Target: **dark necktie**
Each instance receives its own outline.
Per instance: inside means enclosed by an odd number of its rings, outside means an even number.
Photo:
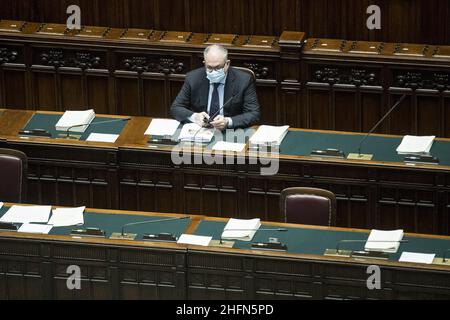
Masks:
[[[209,113],[210,118],[211,117],[216,117],[219,113],[220,107],[220,103],[218,89],[220,83],[213,83],[214,87],[212,95]]]

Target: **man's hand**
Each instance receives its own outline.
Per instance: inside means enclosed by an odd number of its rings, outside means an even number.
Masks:
[[[209,115],[205,112],[200,112],[202,113],[194,113],[191,117],[191,121],[199,125],[199,126],[203,126],[204,124],[204,118],[209,119]]]
[[[211,125],[215,128],[219,130],[223,130],[227,128],[229,123],[228,118],[223,117],[222,115],[217,115],[211,123]]]

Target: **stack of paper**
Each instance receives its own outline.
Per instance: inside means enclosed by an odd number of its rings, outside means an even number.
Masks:
[[[83,213],[86,207],[82,207],[74,208],[62,208],[54,209],[51,217],[47,224],[52,225],[55,227],[69,226],[80,225],[84,224],[84,220]]]
[[[153,119],[144,134],[154,136],[152,135],[159,136],[173,136],[175,133],[180,124],[180,122],[176,120],[170,119]]]
[[[93,109],[83,111],[66,111],[56,124],[56,130],[62,131],[84,132],[95,117],[95,113]]]
[[[401,143],[396,150],[398,154],[428,154],[432,146],[435,136],[411,136],[407,135],[403,138]]]
[[[222,234],[222,239],[237,240],[247,241],[251,241],[253,237],[261,225],[260,219],[258,218],[249,220],[235,219],[231,218],[226,225]]]
[[[275,126],[261,125],[249,140],[250,145],[280,145],[287,133],[290,126]]]
[[[24,206],[14,205],[0,218],[0,222],[21,223],[32,223],[30,222],[39,223],[46,223],[49,219],[51,208],[51,206]]]
[[[214,135],[214,129],[212,129],[204,128],[195,123],[188,123],[183,126],[179,136],[179,140],[181,141],[190,142],[188,141],[206,143],[211,141]]]
[[[402,240],[403,236],[403,230],[384,231],[376,230],[372,230],[365,245],[365,251],[376,251],[390,253],[396,253],[400,245],[400,241]]]

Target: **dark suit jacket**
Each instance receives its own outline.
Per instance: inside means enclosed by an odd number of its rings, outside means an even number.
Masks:
[[[224,89],[224,98],[223,103],[227,102],[233,95],[235,96],[231,102],[224,107],[223,113],[225,117],[231,117],[233,122],[233,128],[244,128],[252,126],[260,120],[260,107],[257,98],[254,81],[250,75],[240,70],[229,67]],[[208,97],[210,84],[206,76],[205,68],[199,68],[188,73],[183,86],[171,107],[171,114],[177,121],[184,122],[194,113],[203,112],[207,112]]]

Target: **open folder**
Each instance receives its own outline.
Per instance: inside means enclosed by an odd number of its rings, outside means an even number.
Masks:
[[[214,129],[210,129],[202,127],[195,123],[188,123],[183,126],[180,133],[179,138],[180,141],[188,142],[192,142],[207,143],[211,141],[214,135]]]

